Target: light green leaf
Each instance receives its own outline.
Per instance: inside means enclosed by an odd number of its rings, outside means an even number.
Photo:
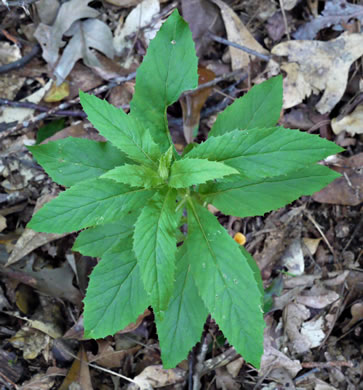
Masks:
[[[162,26],[155,38],[151,41],[145,57],[137,72],[135,90],[130,106],[131,114],[137,116],[150,131],[153,138],[160,146],[163,152],[167,150],[171,143],[166,114],[166,108],[177,100],[182,92],[188,90],[196,88],[198,84],[197,66],[198,60],[195,53],[195,48],[191,32],[187,24],[180,16],[176,9]]]
[[[243,357],[247,361],[259,369],[263,348],[263,334],[264,324],[261,303],[261,293],[256,283],[255,278],[246,258],[236,243],[228,234],[215,217],[204,208],[196,203],[188,202],[188,236],[186,242],[188,256],[192,259],[191,268],[196,285],[206,306],[228,340]]]
[[[230,179],[226,179],[222,182],[212,183],[203,186],[199,189],[207,202],[211,203],[225,214],[243,217],[261,215],[272,210],[280,208],[304,195],[310,195],[319,190],[341,175],[324,166],[314,165],[304,169],[281,176],[264,179],[246,179],[242,177],[235,176]]]
[[[126,156],[118,149],[107,142],[98,142],[86,139],[70,137],[42,145],[27,147],[31,152],[37,161],[56,183],[66,186],[71,186],[81,181],[97,177],[116,166],[124,164],[127,160]]]
[[[134,254],[132,250],[132,241],[128,239],[122,240],[104,256],[92,272],[89,283],[86,296],[84,300],[84,318],[85,338],[101,338],[114,334],[136,320],[137,318],[150,304],[141,280],[139,268]]]
[[[238,171],[233,168],[218,162],[210,161],[205,159],[189,158],[184,158],[184,159],[176,161],[171,165],[171,172],[169,180],[169,186],[176,188],[184,188],[193,185],[204,183],[209,180],[221,178],[225,176],[238,173]]]
[[[148,130],[141,126],[139,122],[132,115],[127,115],[124,111],[113,106],[106,101],[80,91],[80,98],[83,109],[87,113],[88,119],[100,133],[114,145],[120,149],[130,157],[134,161],[148,165],[157,169],[157,162],[161,154],[159,148],[153,140]]]
[[[242,256],[246,259],[248,264],[250,268],[253,273],[256,283],[257,286],[261,295],[261,304],[263,303],[264,293],[263,280],[262,282],[261,272],[255,260],[243,246],[239,246],[242,253]]]
[[[157,318],[156,322],[163,364],[164,368],[173,368],[181,361],[186,359],[188,353],[191,349],[200,339],[203,328],[208,312],[199,294],[190,270],[190,261],[193,261],[193,257],[188,256],[186,252],[186,246],[183,245],[177,252],[177,261],[176,278],[173,295],[165,312],[165,317],[161,320]]]
[[[236,169],[242,174],[251,178],[274,176],[280,175],[303,168],[330,155],[343,151],[343,149],[334,143],[315,135],[310,134],[296,130],[287,129],[280,127],[274,127],[276,128],[247,130],[243,131],[236,130],[218,137],[211,137],[205,142],[197,146],[188,153],[187,157],[196,158],[203,158],[208,160],[221,162]]]
[[[127,185],[103,179],[92,179],[82,182],[59,194],[59,196],[43,206],[33,217],[27,227],[37,231],[52,233],[62,233],[75,231],[87,227],[114,221],[118,220],[127,214],[129,210],[135,210],[144,205],[153,194],[153,190],[139,189],[132,189]]]
[[[162,317],[165,310],[172,295],[173,291],[175,267],[176,239],[176,229],[182,213],[176,213],[176,190],[170,189],[155,194],[142,211],[135,225],[134,240],[134,249],[141,272],[142,279],[144,283],[145,289],[150,296],[152,305],[156,316]]]
[[[113,169],[104,174],[101,178],[111,179],[117,182],[127,184],[133,187],[143,187],[147,188],[154,187],[161,185],[163,181],[158,174],[158,171],[154,169],[154,170],[146,166],[134,165],[125,164],[125,165]]]
[[[133,233],[135,220],[136,222],[137,213],[132,213],[115,222],[100,225],[86,229],[79,234],[73,246],[72,250],[77,251],[86,256],[99,257],[103,256],[122,240],[128,237],[131,239]]]
[[[282,107],[282,76],[276,76],[260,84],[256,85],[246,94],[242,97],[236,100],[219,115],[209,134],[212,136],[219,136],[237,129],[242,129],[267,128],[275,126],[280,116],[280,112]]]

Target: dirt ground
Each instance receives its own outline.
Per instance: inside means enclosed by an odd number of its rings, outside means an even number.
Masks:
[[[363,32],[363,2],[340,0],[323,1],[313,0],[142,0],[63,0],[0,0],[0,389],[7,389],[152,389],[313,389],[318,390],[363,389],[363,227],[362,210],[363,188]],[[323,190],[261,217],[234,218],[211,209],[232,236],[240,231],[246,238],[245,247],[254,257],[261,271],[265,289],[265,350],[259,372],[244,361],[228,343],[212,318],[208,318],[201,341],[175,369],[163,370],[152,310],[146,310],[135,323],[111,337],[100,340],[83,340],[82,303],[90,273],[99,259],[82,256],[71,249],[77,234],[40,234],[25,227],[35,210],[58,194],[63,188],[53,182],[35,161],[26,146],[72,136],[97,140],[103,139],[86,119],[78,100],[78,89],[92,92],[127,111],[133,93],[135,72],[160,24],[177,7],[193,31],[201,72],[200,83],[213,81],[206,93],[190,97],[203,108],[186,112],[186,99],[169,107],[168,118],[172,137],[179,152],[185,147],[187,134],[199,122],[197,141],[204,141],[218,113],[256,84],[278,74],[284,76],[284,102],[279,125],[320,135],[345,148],[344,152],[320,162],[343,174]],[[245,47],[254,50],[254,55],[245,51]]]

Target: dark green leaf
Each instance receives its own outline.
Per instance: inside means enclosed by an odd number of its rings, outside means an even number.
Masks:
[[[263,351],[263,334],[264,324],[261,304],[262,300],[261,293],[256,283],[254,275],[243,252],[239,248],[237,244],[228,234],[215,217],[204,208],[196,203],[189,202],[188,213],[188,236],[186,242],[188,256],[190,257],[193,276],[201,296],[206,306],[228,340],[243,357],[247,361],[253,364],[257,369],[260,365],[260,361]]]
[[[132,241],[128,239],[122,240],[106,254],[92,272],[89,283],[86,296],[84,300],[84,318],[85,338],[101,338],[114,334],[136,320],[139,315],[148,307],[150,303],[143,286],[138,265],[132,249]]]
[[[176,239],[176,230],[181,214],[176,212],[176,190],[170,189],[156,194],[143,209],[135,225],[134,242],[134,250],[140,267],[142,279],[144,283],[145,289],[150,296],[152,305],[156,316],[163,317],[163,312],[167,307],[173,291],[175,267]]]
[[[191,32],[187,24],[180,16],[176,9],[162,26],[156,37],[151,41],[145,57],[137,72],[135,90],[130,106],[132,115],[136,115],[150,131],[153,138],[160,146],[163,152],[167,150],[171,143],[166,114],[166,108],[177,100],[182,92],[197,87],[198,83],[197,66],[198,60],[195,53],[195,48]]]
[[[192,159],[186,158],[174,162],[171,167],[171,172],[169,180],[169,185],[174,188],[184,188],[193,185],[204,183],[210,180],[220,178],[229,175],[238,173],[238,171],[222,163],[200,159]]]
[[[341,175],[324,166],[314,165],[286,175],[263,179],[246,179],[242,177],[235,176],[230,179],[224,179],[223,182],[206,184],[200,189],[203,194],[206,201],[212,204],[227,215],[232,215],[242,217],[262,215],[270,211],[284,206],[304,195],[310,195],[319,190]]]
[[[157,162],[161,154],[159,148],[153,140],[148,130],[141,126],[138,120],[127,114],[121,109],[115,107],[104,100],[100,99],[93,95],[89,95],[80,91],[80,97],[82,106],[87,115],[90,122],[96,127],[98,131],[114,145],[119,148],[133,160],[157,168]]]
[[[236,100],[219,115],[210,132],[210,135],[219,136],[237,129],[242,129],[267,128],[275,126],[280,116],[280,112],[282,107],[282,76],[276,76],[260,84],[256,85],[244,96]]]
[[[200,339],[203,328],[208,312],[199,294],[190,270],[190,262],[194,259],[187,255],[184,244],[178,251],[177,256],[177,261],[176,278],[173,295],[165,312],[164,318],[161,320],[157,318],[156,322],[163,363],[164,368],[173,368],[181,361],[186,359],[188,353],[191,349]]]
[[[287,129],[280,127],[266,129],[257,129],[241,131],[237,130],[218,137],[211,137],[205,142],[194,148],[186,157],[202,158],[223,163],[234,168],[247,177],[254,178],[282,175],[305,167],[330,155],[343,151],[343,149],[334,143],[315,135],[310,134],[296,130]]]
[[[61,193],[57,198],[46,204],[34,215],[28,227],[37,231],[43,231],[51,233],[61,233],[75,231],[87,227],[105,223],[115,221],[123,217],[131,210],[135,210],[144,205],[147,200],[153,195],[153,191],[142,189],[131,189],[129,186],[104,179],[91,179],[82,182]]]
[[[98,142],[86,139],[70,137],[42,145],[29,147],[29,149],[32,153],[37,161],[56,183],[66,186],[71,186],[81,181],[97,177],[108,171],[116,166],[124,164],[127,160],[125,155],[118,149],[113,146],[108,142]]]
[[[61,130],[64,129],[65,125],[65,120],[66,119],[62,118],[61,119],[55,120],[43,126],[38,130],[37,135],[36,144],[40,144],[42,142],[46,139],[49,138]]]

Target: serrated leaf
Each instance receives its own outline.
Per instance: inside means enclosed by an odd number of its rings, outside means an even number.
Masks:
[[[155,194],[142,211],[135,225],[134,240],[134,249],[141,272],[141,274],[145,289],[150,296],[151,302],[156,316],[162,317],[162,312],[166,309],[173,292],[174,277],[175,269],[176,237],[176,230],[181,214],[176,212],[176,190],[170,189]]]
[[[84,228],[117,220],[127,214],[129,210],[135,210],[144,205],[153,194],[152,190],[130,188],[129,186],[109,180],[96,178],[84,181],[59,194],[59,196],[43,206],[33,217],[27,227],[37,231],[42,231],[50,233],[60,233],[76,231]]]
[[[184,188],[193,185],[204,183],[209,180],[221,178],[229,175],[238,173],[238,171],[233,168],[218,162],[213,161],[209,161],[205,159],[189,158],[184,158],[184,159],[176,161],[172,164],[169,180],[169,186],[176,188]]]
[[[134,165],[126,164],[122,166],[114,168],[103,175],[102,178],[109,179],[113,180],[117,182],[127,184],[133,187],[143,187],[147,188],[159,186],[163,181],[158,174],[158,171],[154,169],[154,170],[146,166]]]
[[[80,91],[80,100],[83,108],[87,115],[88,119],[100,133],[114,145],[120,149],[134,161],[145,164],[151,167],[157,168],[157,162],[161,154],[160,150],[153,140],[148,130],[141,126],[138,120],[131,116],[126,114],[123,110],[115,107],[106,101]]]
[[[97,177],[117,166],[124,164],[127,160],[125,154],[108,142],[97,142],[92,140],[70,137],[42,145],[27,147],[31,152],[37,161],[56,183],[66,186],[71,186],[81,181]]]
[[[191,349],[200,339],[203,328],[208,312],[200,296],[191,273],[190,266],[190,261],[194,261],[186,252],[186,246],[183,245],[178,251],[176,261],[177,265],[176,274],[176,278],[173,295],[165,312],[163,320],[156,318],[156,322],[163,364],[164,368],[173,368],[181,361],[186,359],[188,353]]]
[[[226,179],[222,182],[206,184],[200,188],[201,193],[204,194],[203,198],[227,215],[232,215],[242,217],[262,215],[270,211],[284,206],[304,195],[310,195],[319,190],[341,175],[324,166],[318,165],[314,165],[286,175],[262,179],[246,179],[242,177],[234,176],[233,179]]]
[[[130,106],[132,115],[136,115],[149,129],[154,140],[160,145],[162,152],[166,151],[171,144],[166,113],[166,108],[177,100],[182,92],[196,88],[198,84],[197,66],[198,60],[195,53],[195,48],[191,32],[187,24],[180,16],[176,9],[162,26],[155,38],[151,41],[145,57],[137,72],[135,90]]]
[[[128,237],[131,239],[133,233],[135,220],[136,222],[137,213],[133,213],[127,215],[116,222],[100,225],[86,229],[79,234],[73,246],[72,250],[77,251],[86,256],[98,257],[102,257],[121,241]]]
[[[280,112],[282,107],[282,97],[283,93],[282,86],[282,76],[276,76],[260,84],[256,85],[246,94],[242,98],[237,99],[220,114],[218,116],[209,134],[211,136],[219,136],[237,129],[241,130],[258,128],[267,128],[275,126],[280,116]]]
[[[247,361],[259,369],[263,348],[263,334],[264,324],[261,303],[262,298],[253,273],[246,259],[236,243],[228,234],[215,217],[204,208],[196,203],[188,202],[188,236],[186,242],[188,256],[192,258],[191,267],[194,279],[204,303],[228,340],[243,357]]]
[[[202,158],[223,163],[234,168],[247,177],[254,178],[280,175],[303,168],[330,155],[343,151],[343,149],[334,143],[315,135],[310,134],[296,130],[287,129],[280,127],[265,129],[255,129],[242,131],[236,130],[218,137],[211,137],[205,142],[197,146],[188,153],[187,158]]]
[[[138,317],[150,303],[143,286],[140,276],[139,267],[132,249],[132,240],[128,239],[123,239],[104,256],[92,272],[84,301],[84,319],[85,337],[94,338],[101,338],[114,334],[136,320]]]

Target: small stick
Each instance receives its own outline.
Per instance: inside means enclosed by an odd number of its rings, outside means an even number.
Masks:
[[[6,382],[10,384],[16,389],[18,389],[18,386],[10,379],[4,374],[0,371],[0,375]]]
[[[11,71],[16,70],[24,66],[28,63],[39,53],[40,53],[40,45],[36,44],[31,50],[31,51],[18,60],[4,65],[0,66],[0,74],[3,74]]]
[[[254,50],[239,44],[235,43],[223,38],[217,36],[212,33],[208,33],[211,39],[212,39],[217,42],[233,47],[255,56],[262,60],[267,62],[271,60],[271,56],[265,55],[258,52]]]
[[[348,361],[332,361],[328,362],[302,362],[301,365],[304,368],[323,368],[342,367],[354,367],[354,365],[352,362]]]
[[[288,40],[291,40],[289,29],[286,16],[283,1],[285,0],[279,0],[281,10],[285,27],[285,29]]]
[[[306,214],[308,218],[313,224],[317,230],[318,230],[324,241],[335,258],[335,253],[333,248],[326,237],[322,230],[318,224],[314,219],[309,213],[306,213]]]
[[[63,110],[81,102],[78,96],[77,98],[70,100],[59,105],[45,112],[35,116],[26,121],[24,121],[0,133],[0,140],[7,137],[13,133],[22,129],[26,129],[38,122],[54,114],[59,111]],[[111,89],[116,86],[122,84],[135,78],[136,76],[136,71],[127,76],[114,79],[109,83],[94,89],[92,93],[96,95],[104,92]]]
[[[45,106],[38,105],[30,102],[18,101],[14,101],[0,98],[0,106],[3,105],[11,107],[20,108],[24,108],[31,109],[42,112],[48,112],[50,108]],[[82,111],[61,110],[54,113],[55,116],[67,116],[80,117],[85,118],[86,114]]]

